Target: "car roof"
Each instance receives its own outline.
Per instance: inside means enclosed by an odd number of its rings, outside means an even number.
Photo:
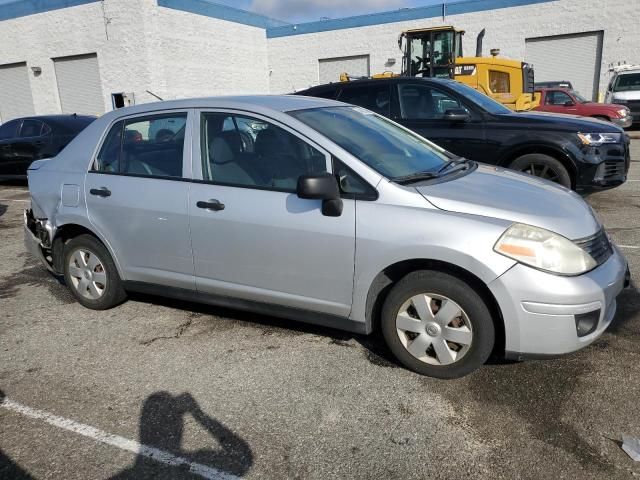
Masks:
[[[420,77],[404,76],[398,76],[396,77],[374,78],[357,79],[344,82],[340,81],[314,86],[296,93],[300,94],[309,91],[323,90],[333,88],[338,88],[353,85],[377,85],[385,83],[395,83],[420,82],[424,82],[437,83],[445,85],[456,82],[454,80],[441,78]]]
[[[59,122],[67,120],[80,119],[96,119],[97,117],[89,115],[65,114],[52,114],[48,115],[35,115],[22,117],[13,119],[14,120],[31,120],[50,121]]]
[[[296,110],[342,105],[338,102],[324,99],[287,95],[242,95],[236,96],[205,97],[164,101],[141,104],[116,110],[105,115],[122,116],[143,113],[152,113],[156,111],[179,109],[204,108],[243,109],[285,112]]]

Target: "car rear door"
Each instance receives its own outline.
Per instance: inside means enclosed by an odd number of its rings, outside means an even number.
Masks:
[[[330,157],[322,148],[281,123],[257,114],[212,110],[202,112],[194,128],[193,153],[195,178],[189,203],[190,221],[197,289],[203,293],[295,308],[343,317],[348,316],[351,306],[353,282],[355,238],[355,199],[345,199],[342,214],[336,217],[324,216],[321,211],[321,201],[302,199],[295,194],[299,175],[330,171]]]
[[[187,126],[188,111],[177,110],[128,117],[111,125],[106,134],[91,169],[86,175],[85,194],[90,221],[111,247],[124,274],[124,280],[158,285],[194,290],[193,261],[189,232],[188,200],[191,177],[191,166],[190,145],[190,131]]]
[[[25,175],[29,166],[32,162],[40,157],[40,152],[47,148],[49,141],[49,137],[46,132],[44,123],[42,121],[33,119],[24,119],[21,125],[18,135],[13,145],[13,149],[16,161],[16,166],[20,175]]]
[[[397,86],[397,95],[398,101],[392,118],[403,125],[435,143],[441,147],[457,155],[467,158],[480,161],[486,161],[485,156],[487,148],[482,117],[457,94],[447,89],[436,87],[427,83],[417,83],[399,82]],[[469,115],[469,119],[465,121],[450,121],[445,118],[445,113],[449,110],[460,110],[465,110]]]
[[[14,148],[14,144],[17,139],[19,128],[22,122],[21,118],[7,122],[0,127],[0,176],[17,176],[19,171],[18,165],[18,161],[15,155]]]

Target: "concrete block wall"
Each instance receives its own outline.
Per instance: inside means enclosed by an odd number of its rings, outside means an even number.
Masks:
[[[269,93],[269,83],[267,69],[267,41],[265,29],[261,28],[162,7],[155,7],[156,27],[160,41],[159,45],[148,45],[148,49],[157,50],[161,60],[165,85],[160,89],[164,94],[163,98],[176,98],[221,95]]]
[[[640,27],[640,2],[625,0],[602,0],[598,2],[588,2],[584,0],[557,0],[551,2],[513,7],[432,18],[272,38],[268,38],[268,44],[271,93],[281,93],[304,88],[318,83],[318,59],[355,55],[370,55],[371,74],[388,70],[398,73],[401,68],[401,53],[396,42],[400,32],[407,29],[443,25],[453,25],[466,31],[463,46],[466,55],[474,55],[476,35],[485,27],[484,48],[485,55],[492,48],[500,48],[502,56],[517,59],[524,59],[526,38],[604,30],[600,91],[606,88],[608,64],[625,60],[629,63],[640,63]],[[396,64],[391,67],[385,66],[388,58],[396,58]],[[552,55],[562,55],[564,52],[548,52]]]

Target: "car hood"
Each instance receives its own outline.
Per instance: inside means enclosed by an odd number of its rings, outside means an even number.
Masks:
[[[611,123],[596,119],[580,116],[556,113],[540,112],[516,112],[497,115],[507,122],[516,124],[521,123],[525,124],[531,128],[535,125],[536,129],[547,130],[554,130],[591,133],[600,133],[623,132],[620,128]]]
[[[640,100],[640,88],[639,90],[621,91],[617,92],[613,92],[613,97],[614,101],[617,100]]]
[[[607,104],[592,102],[587,102],[580,105],[584,106],[593,111],[597,111],[617,113],[618,110],[626,108],[624,105],[618,104]]]
[[[489,165],[479,164],[478,168],[471,173],[451,181],[418,186],[417,190],[435,207],[448,211],[495,218],[537,226],[560,234],[573,240],[593,235],[602,227],[587,203],[573,191],[547,181],[515,171]]]

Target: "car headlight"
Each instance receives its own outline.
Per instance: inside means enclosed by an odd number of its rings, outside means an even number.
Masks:
[[[579,138],[584,145],[593,146],[600,146],[604,144],[610,144],[619,143],[621,140],[621,133],[577,133]]]
[[[625,117],[629,115],[630,113],[630,111],[626,108],[622,108],[624,109],[619,109],[617,112],[620,117]]]
[[[552,273],[564,275],[578,275],[586,272],[596,267],[597,263],[590,255],[571,241],[560,235],[542,228],[524,224],[516,223],[507,229],[494,246],[495,251],[512,259],[529,266]]]

